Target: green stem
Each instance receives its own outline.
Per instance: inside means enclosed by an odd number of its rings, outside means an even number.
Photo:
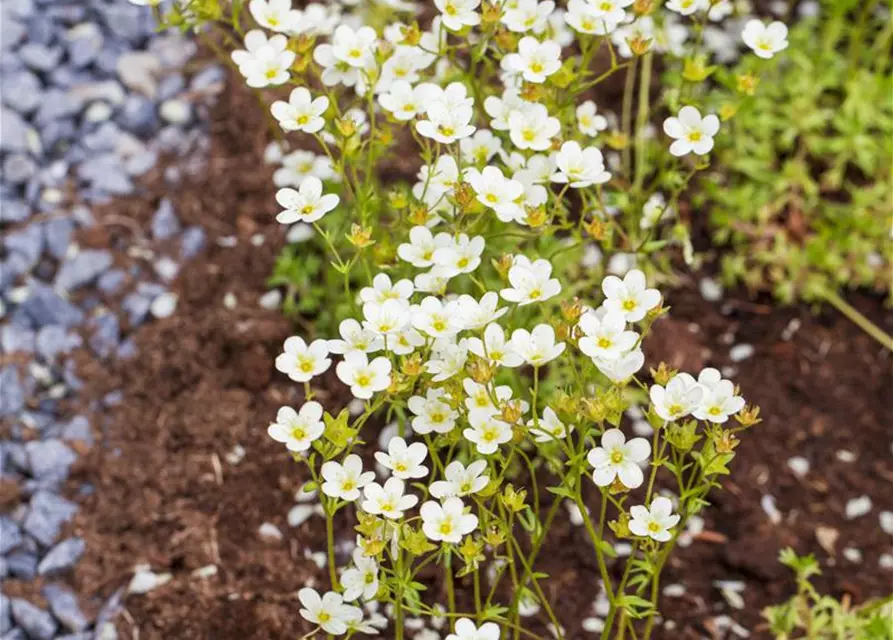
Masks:
[[[822,288],[819,293],[822,297],[851,321],[873,338],[889,351],[893,351],[893,340],[890,336],[852,306],[836,293],[826,288]]]
[[[652,68],[652,51],[643,55],[639,89],[639,96],[636,127],[635,154],[635,173],[633,189],[637,197],[644,179],[646,154],[646,131],[650,105],[649,98]]]
[[[328,563],[331,586],[332,590],[339,590],[339,584],[336,572],[336,567],[334,545],[334,531],[333,520],[334,510],[331,510],[330,506],[325,506],[326,525],[327,547]],[[330,501],[323,501],[324,506]]]

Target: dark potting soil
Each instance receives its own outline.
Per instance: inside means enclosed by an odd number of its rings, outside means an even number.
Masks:
[[[298,613],[297,590],[311,582],[324,588],[328,578],[310,555],[325,548],[323,520],[315,515],[295,529],[285,519],[304,480],[281,446],[266,436],[266,427],[279,405],[300,403],[300,389],[273,370],[273,360],[286,336],[304,331],[258,304],[285,232],[273,219],[273,186],[261,156],[268,137],[255,98],[234,82],[219,101],[212,126],[212,150],[207,172],[172,195],[162,181],[148,185],[156,197],[117,201],[112,209],[96,213],[129,218],[145,229],[162,195],[171,197],[184,224],[201,224],[210,234],[208,249],[185,269],[174,286],[180,297],[175,315],[136,330],[137,358],[101,366],[85,357],[80,370],[93,398],[122,389],[126,400],[106,414],[97,446],[77,464],[75,478],[95,485],[95,494],[86,499],[72,529],[87,540],[87,551],[71,579],[80,595],[109,594],[129,582],[136,564],[147,563],[155,573],[172,573],[170,582],[146,594],[129,596],[117,626],[123,638],[251,639],[296,638],[310,630]],[[668,294],[672,315],[657,325],[648,364],[664,360],[693,372],[704,366],[735,366],[734,378],[748,399],[761,406],[764,422],[744,437],[724,492],[713,494],[704,529],[692,545],[675,553],[662,584],[684,586],[682,596],[662,597],[661,610],[669,625],[660,628],[658,638],[726,638],[720,615],[728,615],[755,637],[764,637],[759,609],[792,593],[792,578],[776,559],[783,546],[817,554],[826,569],[816,584],[836,596],[849,595],[856,602],[891,592],[891,571],[879,568],[879,555],[890,551],[890,541],[877,524],[880,510],[893,510],[893,471],[888,414],[891,384],[890,355],[840,315],[813,315],[806,307],[776,309],[732,296],[715,303],[705,302],[694,284]],[[561,517],[537,568],[551,575],[542,583],[570,637],[594,637],[581,631],[582,620],[590,616],[598,575],[584,531]],[[316,384],[322,402],[331,408],[347,400],[331,371]],[[843,512],[848,499],[870,495],[874,508],[862,518],[848,520]],[[718,579],[743,582],[742,602],[728,603],[715,584]],[[880,323],[886,315],[877,300],[855,297],[854,305]],[[799,479],[787,465],[793,455],[808,458],[812,469]],[[753,346],[754,356],[732,364],[729,349],[742,342]],[[282,532],[281,540],[260,537],[257,530],[268,522]],[[760,503],[771,495],[780,515],[774,523]],[[844,557],[846,546],[861,550],[860,564]],[[339,522],[339,538],[353,538],[348,521]],[[528,618],[531,629],[546,635],[543,622]],[[236,246],[219,246],[218,238],[236,236]],[[818,532],[837,531],[834,544]],[[95,242],[114,247],[114,236]],[[442,593],[433,583],[428,597]]]

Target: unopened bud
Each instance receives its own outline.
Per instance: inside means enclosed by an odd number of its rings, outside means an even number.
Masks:
[[[737,91],[749,96],[753,96],[759,83],[759,78],[751,74],[743,74],[736,77]]]
[[[371,229],[365,229],[359,225],[355,224],[351,228],[351,232],[346,236],[350,243],[360,249],[364,248],[373,244]]]
[[[629,47],[634,54],[640,56],[648,52],[651,46],[652,39],[643,37],[640,35],[636,35],[636,36],[628,40]]]
[[[492,365],[487,361],[481,358],[475,358],[466,367],[468,373],[474,382],[485,385],[492,380],[495,372]]]
[[[566,300],[561,302],[561,315],[568,323],[575,324],[578,322],[583,313],[583,306],[579,298],[575,297],[571,300]]]
[[[414,22],[413,24],[401,28],[403,38],[400,44],[411,46],[416,46],[419,44],[422,34],[420,29],[418,23]]]

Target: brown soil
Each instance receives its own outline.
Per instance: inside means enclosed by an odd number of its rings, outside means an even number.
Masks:
[[[308,555],[325,547],[322,520],[315,516],[294,530],[284,520],[303,478],[264,429],[278,406],[299,401],[298,388],[273,371],[273,359],[293,327],[277,313],[257,305],[284,235],[271,216],[273,186],[260,157],[267,137],[253,97],[230,87],[215,110],[209,171],[172,195],[186,224],[202,224],[210,233],[209,250],[185,268],[176,288],[181,298],[175,315],[136,330],[138,356],[132,361],[101,364],[85,358],[81,371],[94,398],[120,388],[126,401],[97,420],[104,438],[81,463],[77,476],[96,485],[73,528],[88,540],[88,552],[71,578],[80,593],[102,599],[129,581],[135,565],[147,562],[156,573],[172,572],[173,581],[146,595],[129,597],[118,626],[123,638],[246,639],[295,638],[309,631],[299,618],[296,591],[309,582],[325,585],[325,574]],[[805,308],[779,310],[731,298],[717,306],[704,301],[691,285],[671,295],[672,318],[659,323],[651,365],[660,359],[689,368],[728,365],[729,342],[753,344],[757,355],[736,365],[736,379],[750,400],[762,406],[765,422],[742,442],[728,489],[714,496],[702,538],[675,555],[663,584],[681,583],[688,589],[682,598],[664,598],[661,609],[676,629],[661,631],[662,638],[723,637],[712,619],[724,612],[761,638],[759,609],[791,592],[791,580],[775,558],[784,545],[817,554],[827,568],[817,584],[837,596],[848,593],[857,601],[891,592],[891,574],[878,568],[878,556],[890,548],[876,521],[880,509],[893,510],[890,438],[886,419],[891,383],[889,355],[842,317],[813,315]],[[592,603],[597,572],[583,531],[564,518],[554,528],[541,568],[552,576],[544,583],[571,637],[576,637]],[[146,224],[157,203],[145,198],[115,204],[115,214]],[[745,580],[744,610],[730,609],[712,580]],[[849,521],[842,514],[848,498],[871,495],[875,509],[861,520]],[[815,538],[818,526],[839,530],[839,541],[830,555]],[[809,458],[813,470],[801,481],[786,466],[794,454]],[[784,519],[773,525],[759,504],[764,494],[773,495]],[[264,522],[276,524],[285,538],[266,543],[257,533]],[[876,300],[858,299],[855,304],[879,321],[885,316]],[[844,546],[858,547],[865,557],[859,566],[841,557]],[[224,235],[239,236],[237,246],[225,249],[213,241]],[[160,179],[147,186],[159,197],[169,191]],[[194,570],[215,564],[217,575],[196,577]],[[856,462],[843,462],[835,455],[840,448],[854,453]],[[235,294],[238,306],[227,310],[222,301],[227,293]],[[230,455],[237,446],[245,447],[244,459],[236,461]],[[801,323],[789,340],[781,337],[794,323]],[[264,235],[261,248],[249,241],[254,234]],[[351,536],[346,523],[339,523],[344,538]]]

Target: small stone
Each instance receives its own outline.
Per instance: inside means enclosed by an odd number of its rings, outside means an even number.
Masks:
[[[31,330],[14,324],[11,324],[0,327],[0,346],[5,353],[33,353],[35,348],[35,333]]]
[[[305,522],[312,516],[318,512],[320,505],[298,504],[291,508],[287,515],[287,521],[290,527],[298,527]]]
[[[99,27],[93,23],[82,23],[68,31],[68,58],[73,67],[80,69],[88,65],[96,59],[103,46],[103,36]]]
[[[283,535],[280,529],[275,525],[266,521],[258,528],[258,535],[262,538],[269,541],[279,541],[283,539]]]
[[[190,89],[193,91],[211,93],[217,93],[223,89],[225,78],[225,72],[221,66],[213,65],[204,68],[192,77],[190,83]]]
[[[265,309],[272,310],[279,308],[282,300],[282,294],[279,290],[275,289],[264,293],[259,299],[259,305]]]
[[[108,271],[100,276],[97,282],[97,287],[103,292],[110,295],[116,293],[121,287],[126,279],[126,274],[123,270],[114,269]]]
[[[206,241],[206,235],[204,231],[201,227],[193,226],[185,230],[181,238],[181,257],[188,259],[194,257],[204,248]]]
[[[882,511],[879,515],[879,521],[882,531],[888,535],[893,535],[893,512],[889,511]]]
[[[38,261],[43,250],[44,241],[44,236],[40,224],[32,224],[27,227],[7,234],[4,239],[4,246],[7,252],[18,254],[25,260],[29,267]]]
[[[36,577],[37,573],[38,558],[35,552],[23,550],[19,550],[9,554],[6,558],[7,570],[10,575],[24,581],[31,581]]]
[[[117,121],[124,129],[144,138],[150,136],[159,125],[154,103],[146,97],[136,94],[131,94],[126,97],[117,117]]]
[[[883,553],[879,559],[878,565],[881,569],[888,570],[893,569],[893,554],[887,553]]]
[[[851,499],[846,503],[845,510],[845,515],[848,520],[852,520],[865,515],[871,511],[872,507],[872,501],[870,497],[866,495],[859,496],[861,497]]]
[[[67,475],[68,469],[77,458],[76,454],[60,440],[54,438],[41,441],[31,441],[24,444],[29,458],[29,466],[32,476],[36,478],[55,477]]]
[[[171,292],[166,292],[153,300],[150,306],[150,311],[155,318],[166,318],[172,315],[177,307],[178,299],[178,294]]]
[[[846,450],[839,450],[835,452],[835,457],[840,461],[846,463],[852,463],[857,460],[857,456],[853,452]]]
[[[184,125],[188,123],[191,118],[192,112],[191,106],[187,101],[176,99],[170,99],[162,103],[159,110],[161,116],[167,123],[178,125]]]
[[[85,549],[85,543],[83,539],[78,537],[73,537],[60,542],[47,553],[38,565],[37,570],[39,575],[51,575],[67,571],[73,567],[84,553]]]
[[[22,71],[4,78],[4,91],[2,97],[3,102],[12,109],[21,114],[28,114],[35,110],[41,102],[42,90],[41,84],[36,75],[28,71]]]
[[[55,584],[48,584],[40,592],[48,602],[50,610],[55,618],[68,630],[74,632],[80,632],[87,628],[89,622],[80,607],[76,596],[69,590]]]
[[[139,326],[146,318],[150,311],[152,300],[138,294],[133,293],[127,295],[122,302],[122,308],[128,315],[129,323],[133,326]]]
[[[21,383],[17,369],[12,365],[8,365],[0,369],[0,417],[15,415],[21,411],[25,404],[25,391]]]
[[[861,563],[863,559],[863,555],[860,549],[853,547],[847,547],[843,549],[842,554],[848,561],[856,564]]]
[[[101,358],[106,358],[115,352],[120,342],[120,328],[117,316],[109,311],[93,318],[91,325],[93,332],[89,340],[89,344],[92,350]]]
[[[152,150],[148,150],[134,154],[127,159],[124,165],[125,170],[129,176],[140,176],[144,174],[154,167],[158,160],[158,154]]]
[[[137,52],[125,52],[117,58],[117,72],[122,83],[131,90],[136,91],[149,98],[154,98],[157,91],[156,77],[161,69],[161,62],[158,57],[151,53],[143,51]]]
[[[39,125],[45,125],[53,121],[60,120],[78,115],[83,106],[83,102],[73,94],[63,90],[50,87],[44,95],[41,103],[34,117],[34,122]]]
[[[169,282],[173,280],[177,275],[179,271],[179,265],[169,257],[165,256],[155,262],[153,266],[156,273],[162,280]]]
[[[51,287],[31,282],[28,298],[21,303],[19,309],[27,315],[37,327],[53,324],[65,327],[73,327],[80,324],[83,319],[83,312],[66,300],[62,299]]]
[[[70,291],[91,283],[103,273],[108,270],[114,260],[108,250],[85,250],[80,252],[73,258],[63,263],[56,277],[55,284],[59,289]]]
[[[15,598],[11,600],[12,617],[16,624],[23,629],[30,640],[52,640],[58,628],[57,624],[49,613],[21,598]]]
[[[287,232],[286,239],[289,243],[296,244],[303,243],[311,239],[315,235],[315,231],[311,225],[304,223],[298,223],[291,226]]]
[[[40,329],[37,334],[36,341],[36,349],[39,355],[43,357],[46,362],[52,363],[59,353],[66,353],[80,345],[82,341],[78,335],[69,332],[65,327],[57,325],[48,325]]]
[[[783,518],[781,513],[776,506],[774,497],[767,494],[762,496],[761,501],[761,506],[769,519],[773,524],[777,525],[781,523]]]
[[[21,115],[7,108],[2,108],[0,111],[0,129],[4,133],[0,140],[0,151],[13,152],[19,151],[24,152],[29,151],[28,135],[31,130]]]
[[[145,594],[169,582],[173,577],[171,573],[157,574],[153,573],[149,567],[145,565],[136,567],[136,571],[127,588],[128,593],[133,594]]]
[[[664,587],[662,591],[663,595],[669,597],[682,597],[687,591],[685,586],[681,584],[671,584]]]
[[[90,446],[93,444],[93,435],[89,420],[84,416],[76,416],[62,427],[60,436],[63,440],[71,442],[80,442]]]
[[[11,611],[11,604],[9,598],[2,593],[0,593],[0,633],[6,633],[12,628]],[[0,21],[1,23],[5,21]]]
[[[755,351],[754,347],[750,344],[742,343],[731,348],[729,352],[729,357],[732,362],[740,362],[749,358],[752,357]]]
[[[218,571],[218,567],[215,565],[207,565],[194,570],[191,573],[192,576],[201,579],[205,579],[217,575]]]
[[[63,54],[62,48],[56,47],[50,47],[34,42],[29,42],[18,49],[17,54],[22,61],[29,67],[38,71],[47,72],[55,68],[59,63]]]
[[[800,456],[794,456],[788,460],[787,464],[796,477],[804,477],[810,471],[810,463],[808,459]]]
[[[172,202],[167,198],[163,198],[160,202],[151,222],[151,229],[153,237],[157,240],[166,240],[180,233],[181,227],[179,220],[175,214]]]
[[[20,545],[23,540],[19,527],[13,519],[6,515],[0,515],[0,556],[5,555]]]
[[[223,306],[230,310],[234,309],[237,305],[238,301],[235,295],[231,292],[227,292],[224,296],[223,301]]]
[[[44,235],[47,249],[51,256],[58,260],[63,260],[70,245],[74,227],[73,221],[67,218],[53,218],[45,223],[44,228]]]

